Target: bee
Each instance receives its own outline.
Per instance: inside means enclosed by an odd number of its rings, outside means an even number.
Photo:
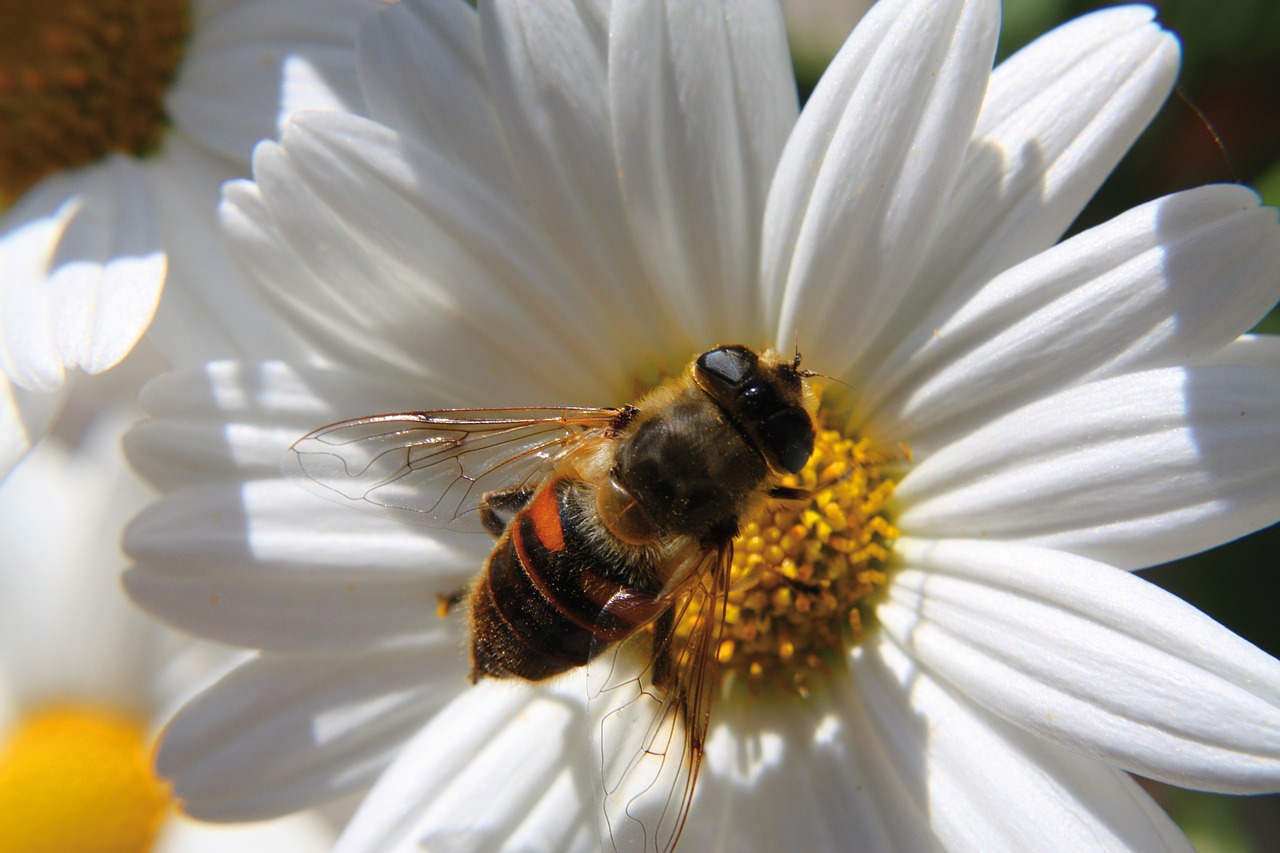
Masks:
[[[782,483],[805,466],[814,449],[816,396],[799,361],[731,344],[699,354],[680,377],[657,387],[631,405],[615,408],[441,410],[369,416],[320,428],[293,444],[290,468],[315,491],[431,526],[491,533],[498,540],[484,567],[467,589],[444,598],[445,607],[468,601],[472,678],[517,679],[538,682],[605,659],[592,699],[612,703],[599,728],[606,756],[605,815],[615,846],[672,850],[685,823],[704,749],[735,537],[744,523],[771,501],[804,500],[809,493]],[[630,673],[608,649],[636,648],[642,672]]]

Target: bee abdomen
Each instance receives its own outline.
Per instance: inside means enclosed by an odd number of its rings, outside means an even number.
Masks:
[[[471,595],[473,677],[514,677],[538,681],[584,664],[610,644],[634,632],[650,618],[652,609],[645,607],[646,593],[629,588],[622,580],[610,578],[610,556],[599,552],[596,538],[587,535],[565,501],[571,481],[562,479],[544,486],[514,520],[498,544]]]
[[[508,536],[491,557],[488,571],[482,575],[471,596],[473,679],[483,676],[499,678],[514,677],[535,681],[544,679],[585,663],[590,657],[591,635],[564,621],[549,602],[528,591],[518,593],[519,577],[528,577],[518,564],[513,572],[504,564],[515,555]],[[494,572],[498,574],[498,594],[496,600],[492,584]]]

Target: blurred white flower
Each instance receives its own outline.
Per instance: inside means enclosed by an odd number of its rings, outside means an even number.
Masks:
[[[544,686],[468,681],[461,623],[435,616],[435,596],[457,589],[481,567],[491,541],[408,527],[316,499],[280,475],[281,456],[301,434],[344,416],[451,406],[621,405],[638,384],[721,342],[803,349],[806,364],[844,384],[825,415],[848,434],[912,454],[885,514],[897,533],[877,595],[835,613],[865,627],[806,671],[807,696],[737,693],[718,701],[684,844],[691,850],[1188,849],[1187,841],[1124,771],[1212,791],[1255,792],[1280,788],[1280,663],[1130,571],[1209,548],[1280,519],[1280,345],[1242,337],[1280,295],[1280,223],[1246,188],[1215,185],[1158,199],[1059,244],[1062,234],[1170,92],[1180,51],[1145,6],[1110,9],[1059,27],[991,71],[1000,8],[994,0],[880,0],[859,23],[802,112],[798,111],[780,12],[772,0],[582,4],[501,0],[479,5],[406,0],[362,29],[359,67],[370,116],[303,115],[254,157],[255,181],[228,188],[224,222],[248,278],[310,352],[271,361],[223,361],[163,376],[143,396],[151,417],[127,436],[131,460],[165,494],[129,527],[127,590],[149,612],[200,635],[260,652],[182,710],[167,731],[158,762],[194,814],[223,821],[282,814],[379,781],[341,843],[341,851],[597,849],[599,757],[587,747],[585,691],[572,677]],[[806,656],[777,653],[776,673],[809,667]],[[776,617],[813,621],[798,608]]]
[[[169,853],[227,850],[329,850],[336,835],[331,825],[312,813],[248,827],[201,824],[178,814],[168,785],[151,768],[153,732],[175,706],[234,662],[229,652],[176,636],[137,613],[120,591],[118,575],[124,559],[118,544],[122,522],[146,501],[151,492],[126,470],[118,443],[129,413],[120,409],[106,412],[74,451],[49,438],[17,467],[0,492],[0,849],[32,853],[122,851]]]
[[[0,109],[6,125],[0,145],[0,457],[0,476],[43,434],[66,392],[67,370],[98,374],[126,356],[152,321],[166,281],[180,282],[162,308],[154,336],[171,362],[253,352],[256,307],[236,282],[217,237],[215,211],[221,182],[248,174],[250,150],[262,138],[275,138],[287,114],[301,108],[360,109],[352,42],[357,22],[380,0],[120,0],[96,3],[11,4],[0,62]]]

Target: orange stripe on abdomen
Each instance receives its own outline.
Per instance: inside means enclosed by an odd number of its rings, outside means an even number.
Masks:
[[[550,552],[562,552],[565,548],[565,537],[562,525],[559,502],[555,488],[545,487],[540,489],[530,504],[525,508],[524,513],[532,522],[535,534],[543,548]]]

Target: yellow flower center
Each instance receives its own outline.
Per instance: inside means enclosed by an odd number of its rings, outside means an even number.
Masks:
[[[167,786],[155,778],[150,767],[151,752],[143,723],[128,716],[82,705],[45,708],[25,716],[0,747],[0,850],[27,853],[136,853],[149,849],[171,801]]]
[[[882,474],[886,462],[894,461],[869,449],[869,442],[853,440],[833,430],[819,430],[813,455],[801,473],[783,482],[812,492],[806,504],[779,503],[761,517],[746,524],[735,542],[731,590],[718,655],[721,676],[730,682],[744,680],[752,691],[771,684],[804,696],[812,673],[826,671],[847,647],[862,640],[861,603],[885,584],[883,565],[897,531],[884,515],[895,482]]]
[[[142,156],[155,149],[167,124],[163,100],[184,50],[189,25],[186,0],[0,0],[0,210],[35,183],[51,173],[90,163],[111,152]]]

